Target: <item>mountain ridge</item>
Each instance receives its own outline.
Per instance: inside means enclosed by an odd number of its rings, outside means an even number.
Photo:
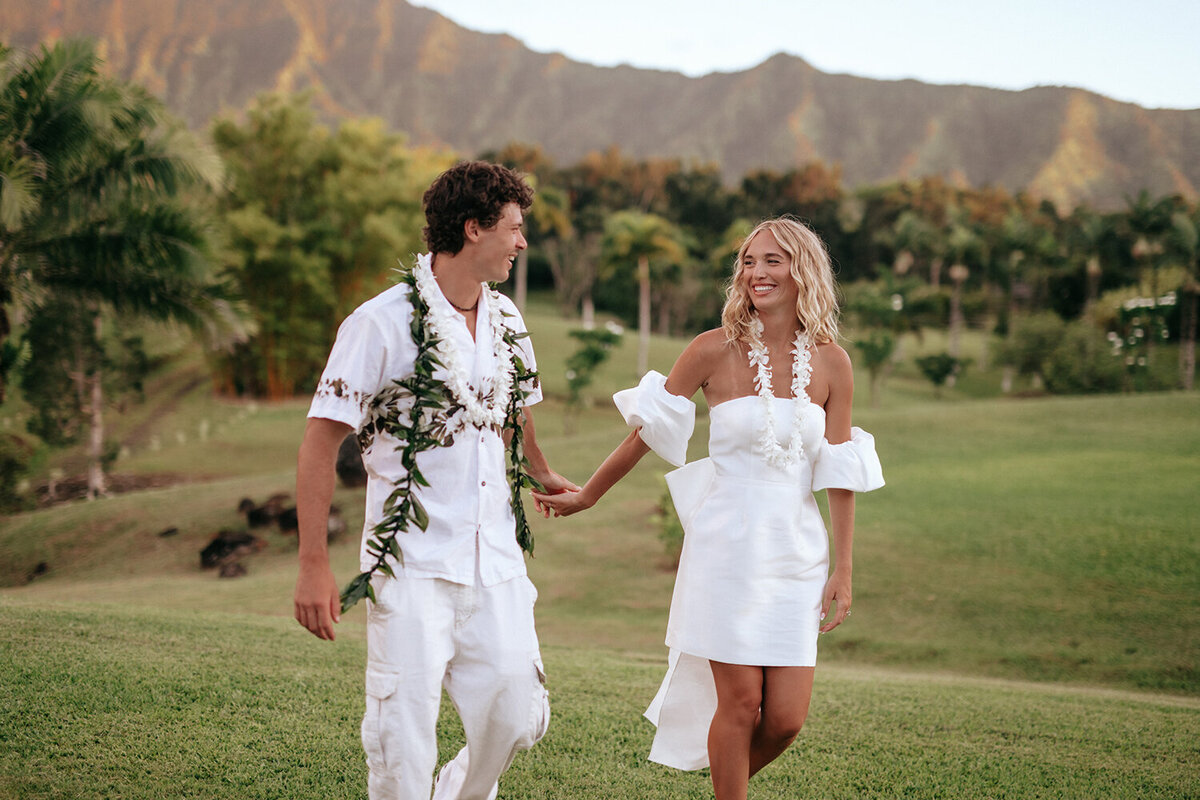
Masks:
[[[874,184],[938,174],[959,185],[1024,191],[1067,207],[1083,202],[1110,208],[1141,191],[1197,198],[1200,173],[1200,110],[1148,109],[1073,87],[1038,87],[1017,91],[958,84],[928,84],[911,79],[883,81],[820,71],[798,56],[778,52],[752,69],[691,77],[672,71],[587,65],[557,53],[534,52],[510,35],[473,32],[428,9],[395,0],[214,0],[201,4],[175,0],[6,0],[0,19],[0,41],[25,47],[67,36],[94,36],[113,73],[144,84],[196,129],[206,126],[215,114],[237,112],[259,92],[313,89],[316,106],[330,120],[350,114],[379,116],[417,145],[442,146],[470,155],[515,141],[537,144],[564,165],[614,145],[631,158],[671,158],[718,165],[728,182],[756,169],[785,170],[815,159],[838,164],[848,186]]]

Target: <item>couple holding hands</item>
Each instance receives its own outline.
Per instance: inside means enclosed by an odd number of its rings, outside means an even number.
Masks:
[[[488,285],[504,280],[525,244],[521,226],[533,192],[516,172],[485,162],[462,162],[441,175],[424,195],[427,253],[392,287],[359,307],[342,323],[311,407],[299,459],[300,569],[294,600],[296,618],[319,638],[332,639],[342,606],[324,538],[338,444],[356,432],[369,477],[358,587],[369,596],[366,707],[362,727],[371,799],[427,800],[437,760],[436,723],[444,687],[462,718],[467,745],[436,774],[434,800],[489,800],[516,753],[538,742],[549,724],[549,704],[533,617],[536,590],[526,576],[522,546],[529,539],[518,489],[536,483],[534,502],[544,515],[566,516],[592,506],[651,450],[677,467],[666,478],[686,534],[668,619],[668,672],[645,714],[657,727],[649,759],[683,770],[710,767],[716,800],[745,799],[749,778],[783,752],[797,735],[808,712],[819,633],[833,630],[850,615],[854,494],[884,485],[871,435],[851,426],[852,369],[838,340],[836,291],[826,246],[809,227],[788,217],[761,222],[740,245],[719,328],[701,333],[684,349],[667,376],[652,371],[613,399],[632,430],[581,488],[552,470],[538,446],[530,407],[541,399],[533,349],[516,307]],[[709,457],[685,465],[699,390],[710,413]],[[827,532],[813,493],[826,489],[832,530]],[[831,537],[837,561],[829,570]]]

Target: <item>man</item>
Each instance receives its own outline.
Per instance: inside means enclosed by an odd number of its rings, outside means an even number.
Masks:
[[[516,306],[484,284],[506,280],[515,258],[527,245],[520,229],[533,192],[518,175],[499,165],[464,161],[441,175],[424,195],[428,252],[399,284],[361,305],[342,324],[313,401],[299,456],[297,484],[301,565],[294,598],[296,620],[321,639],[332,639],[340,615],[339,590],[329,564],[325,529],[338,446],[348,433],[357,432],[368,476],[361,567],[374,592],[368,607],[367,701],[362,730],[371,800],[427,800],[437,756],[435,729],[443,686],[452,698],[463,722],[467,744],[439,773],[434,800],[485,800],[496,796],[499,777],[519,750],[531,747],[546,732],[549,710],[533,616],[536,591],[527,577],[507,471],[514,467],[507,445],[513,435],[523,435],[526,472],[553,493],[578,488],[551,470],[538,447],[528,406],[540,400],[532,349]]]

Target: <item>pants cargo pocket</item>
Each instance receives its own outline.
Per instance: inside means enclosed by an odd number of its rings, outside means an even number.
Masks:
[[[521,739],[518,744],[518,749],[529,749],[542,738],[547,732],[550,720],[550,709],[546,684],[546,676],[542,660],[539,654],[534,660],[533,664],[536,680],[533,684],[530,711],[529,723],[526,736]]]
[[[396,692],[400,683],[400,674],[367,669],[365,683],[366,707],[361,729],[362,741],[369,769],[373,772],[385,775],[391,774],[389,767],[389,748],[385,747],[385,738],[383,733],[386,729],[387,702]]]

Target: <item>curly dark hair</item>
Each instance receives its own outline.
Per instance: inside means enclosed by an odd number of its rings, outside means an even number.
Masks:
[[[424,194],[423,203],[427,225],[422,232],[430,252],[457,254],[464,247],[464,224],[474,218],[483,229],[489,229],[498,223],[505,205],[515,202],[524,213],[533,203],[533,190],[518,173],[504,166],[480,161],[463,161],[441,174]]]

